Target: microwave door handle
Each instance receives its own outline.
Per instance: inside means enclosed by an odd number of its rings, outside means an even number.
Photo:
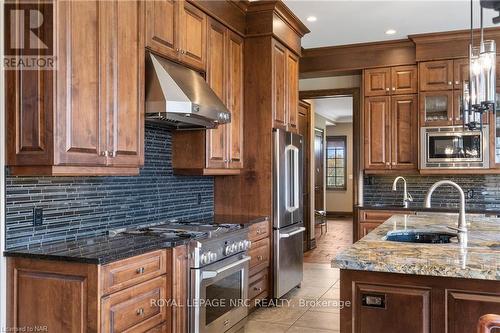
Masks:
[[[212,270],[202,271],[202,272],[201,276],[202,280],[213,278],[222,273],[233,268],[251,260],[251,256],[245,256],[244,258],[221,268],[216,270]]]

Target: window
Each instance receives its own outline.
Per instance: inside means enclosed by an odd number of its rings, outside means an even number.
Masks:
[[[346,190],[346,173],[347,163],[346,150],[346,146],[347,136],[328,136],[327,139],[326,151],[327,159],[327,171],[326,178],[327,189],[332,190]]]

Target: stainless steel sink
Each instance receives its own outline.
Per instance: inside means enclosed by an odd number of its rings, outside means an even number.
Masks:
[[[453,239],[457,237],[456,233],[447,232],[439,231],[415,230],[404,230],[402,231],[389,231],[385,237],[386,242],[387,241],[415,243],[442,244],[451,243]]]

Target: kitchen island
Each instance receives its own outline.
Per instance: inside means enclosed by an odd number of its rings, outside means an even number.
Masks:
[[[432,244],[386,241],[386,235],[390,231],[430,230],[445,233],[454,232],[449,227],[457,227],[457,214],[424,214],[422,215],[395,215],[334,259],[331,266],[340,268],[341,300],[351,302],[352,306],[341,310],[341,333],[352,332],[433,332],[462,333],[475,332],[477,322],[482,315],[490,313],[500,314],[500,276],[498,268],[500,261],[500,219],[467,215],[468,230],[468,243],[461,246],[456,239],[452,238],[450,243],[442,244]]]

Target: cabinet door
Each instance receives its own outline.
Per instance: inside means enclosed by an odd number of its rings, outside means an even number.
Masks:
[[[392,118],[392,143],[391,150],[392,154],[391,165],[391,169],[406,170],[417,169],[418,157],[418,118],[417,95],[403,95],[392,97],[392,104],[391,108]]]
[[[444,60],[442,61],[437,61],[423,62],[419,63],[419,73],[420,91],[427,91],[448,90],[453,88],[453,60]]]
[[[207,23],[207,15],[186,1],[182,1],[180,5],[180,23],[179,27],[181,51],[180,56],[181,61],[197,69],[205,70],[206,58],[206,45],[207,35],[206,31]]]
[[[207,80],[209,85],[215,93],[222,101],[226,101],[226,65],[225,61],[226,47],[226,28],[214,20],[210,20],[208,26],[208,45],[207,74]],[[206,164],[208,168],[225,168],[227,158],[226,139],[227,125],[221,125],[215,129],[207,130]]]
[[[431,304],[430,302],[431,290],[426,288],[408,287],[404,287],[397,285],[379,285],[355,283],[355,296],[353,317],[357,319],[353,321],[355,327],[353,332],[362,333],[382,332],[387,333],[398,333],[402,332],[411,333],[430,333]]]
[[[440,91],[438,92],[423,92],[419,94],[420,98],[419,104],[420,112],[420,120],[421,126],[446,126],[453,125],[453,91]]]
[[[390,151],[390,125],[391,121],[390,108],[390,97],[385,96],[383,97],[370,97],[365,99],[364,126],[365,167],[365,169],[389,169],[391,156]]]
[[[357,240],[361,239],[373,230],[382,224],[382,222],[361,222],[360,224],[359,222],[358,236]]]
[[[491,294],[483,293],[476,293],[467,291],[453,290],[448,290],[446,300],[447,298],[446,310],[447,316],[446,320],[449,333],[476,332],[476,326],[480,317],[486,314],[500,314],[500,295],[497,288],[496,293],[493,289]],[[500,328],[496,328],[491,331],[493,333],[500,333]]]
[[[286,48],[281,44],[275,40],[273,40],[272,51],[272,89],[273,111],[274,127],[279,128],[286,129],[286,104],[287,106],[286,97],[286,62]]]
[[[391,76],[391,68],[379,68],[377,69],[369,69],[364,71],[364,96],[377,96],[386,95],[390,94]]]
[[[412,65],[413,66],[400,66],[391,68],[391,90],[392,94],[412,94],[417,93],[417,67]]]
[[[111,78],[107,80],[109,90],[114,92],[115,97],[113,107],[109,110],[108,123],[108,134],[110,146],[108,150],[110,155],[109,164],[115,166],[127,166],[136,167],[143,164],[144,136],[144,70],[143,15],[140,1],[118,1],[108,2],[112,9],[113,24],[110,35],[112,39],[108,45],[114,45],[119,52],[115,52],[110,64],[114,68]]]
[[[287,63],[286,65],[287,79],[285,83],[287,88],[287,98],[286,96],[287,106],[286,108],[287,112],[287,124],[288,130],[293,132],[297,132],[298,108],[298,96],[299,64],[299,60],[297,56],[288,50],[287,51]]]
[[[105,36],[109,33],[110,15],[109,5],[100,1],[63,1],[57,2],[58,10],[57,21],[58,41],[57,45],[58,61],[58,71],[55,122],[55,164],[87,165],[92,166],[106,165],[107,161],[105,154],[108,144],[106,140],[106,119],[108,110],[113,107],[109,89],[111,83],[107,81],[112,75],[113,70],[108,60],[111,56],[110,48],[104,45],[107,41]]]
[[[469,62],[468,58],[464,58],[466,59],[457,59],[453,61],[453,81],[454,89],[458,89],[461,91],[463,88],[463,82],[469,80]]]
[[[462,91],[458,90],[454,90],[453,93],[453,125],[459,126],[463,125],[463,114],[461,106],[462,106]],[[488,124],[489,122],[489,113],[483,113],[482,118],[483,124]]]
[[[227,49],[227,105],[231,113],[231,123],[227,125],[228,130],[229,168],[243,168],[243,109],[243,59],[243,38],[228,30]]]
[[[173,59],[177,59],[179,55],[179,35],[177,27],[179,24],[179,15],[181,2],[174,0],[156,0],[154,1],[147,1],[144,3],[146,20],[145,19],[146,46],[155,51],[165,56]]]

